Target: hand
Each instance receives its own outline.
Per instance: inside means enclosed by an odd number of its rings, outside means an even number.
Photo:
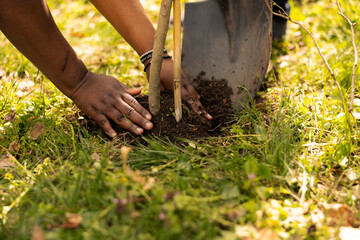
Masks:
[[[200,96],[186,78],[185,74],[182,72],[181,88],[181,92],[182,98],[190,107],[194,112],[204,117],[209,120],[212,120],[212,116],[205,110],[200,101]],[[160,77],[162,91],[164,89],[173,91],[173,75],[174,77],[173,71],[174,67],[173,66],[173,61],[170,59],[163,59]],[[150,66],[147,70],[147,78],[150,74]]]
[[[152,117],[148,111],[139,104],[133,96],[137,95],[142,91],[139,89],[131,89],[126,86],[113,77],[88,72],[82,80],[75,91],[70,97],[79,108],[96,121],[107,134],[111,137],[116,137],[116,133],[110,124],[109,119],[113,120],[117,124],[123,128],[137,135],[144,133],[144,129],[149,130],[153,128],[153,125],[150,121]]]

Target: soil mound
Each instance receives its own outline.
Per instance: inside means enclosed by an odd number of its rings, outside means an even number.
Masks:
[[[204,107],[213,118],[211,121],[205,119],[193,112],[183,103],[183,117],[181,121],[177,123],[174,116],[174,104],[173,93],[170,91],[161,92],[161,108],[160,113],[154,116],[152,121],[155,127],[150,131],[146,131],[143,135],[147,137],[157,137],[163,139],[167,138],[171,140],[178,138],[194,139],[203,137],[218,136],[224,134],[222,130],[226,125],[227,127],[232,119],[233,109],[232,109],[230,96],[232,95],[232,90],[227,84],[227,80],[203,79],[200,76],[194,79],[195,88],[201,97],[201,102]],[[97,123],[87,116],[80,113],[84,119],[78,120],[80,124],[92,132],[101,130]],[[113,125],[114,129],[118,132],[119,136],[128,142],[140,141],[141,137],[133,136],[114,124]],[[136,97],[139,103],[147,109],[149,109],[148,100],[148,96],[144,95]]]

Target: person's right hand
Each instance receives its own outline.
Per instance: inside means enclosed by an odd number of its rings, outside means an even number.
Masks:
[[[121,83],[116,79],[109,76],[96,74],[89,71],[77,86],[74,92],[70,97],[79,108],[86,114],[96,121],[107,134],[111,137],[116,137],[116,133],[110,124],[109,119],[113,120],[117,124],[123,128],[137,135],[144,133],[144,129],[149,130],[153,128],[153,125],[150,121],[152,117],[148,111],[139,104],[133,96],[137,95],[142,91],[139,89],[132,89]]]

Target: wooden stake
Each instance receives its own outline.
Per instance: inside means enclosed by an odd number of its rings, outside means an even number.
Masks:
[[[180,0],[174,0],[173,11],[174,17],[173,16],[174,22],[174,98],[175,118],[178,123],[182,118],[182,111],[181,88],[181,4]]]
[[[153,52],[152,61],[150,66],[149,89],[149,106],[151,114],[157,114],[160,109],[160,75],[164,51],[165,42],[168,29],[172,3],[172,0],[162,0],[161,5],[159,16],[158,25],[154,40]]]

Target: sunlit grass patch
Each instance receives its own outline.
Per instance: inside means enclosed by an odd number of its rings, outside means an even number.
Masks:
[[[77,124],[77,108],[0,34],[0,92],[0,239],[28,239],[34,233],[42,234],[48,239],[237,239],[249,237],[261,239],[266,235],[282,239],[329,239],[344,231],[343,226],[359,229],[360,206],[359,131],[355,126],[351,132],[340,104],[339,93],[308,35],[296,25],[288,23],[288,34],[283,42],[277,44],[272,57],[274,68],[267,76],[264,89],[252,103],[242,111],[235,114],[228,136],[189,141],[184,139],[175,144],[167,140],[146,139],[146,145],[134,144],[124,162],[124,142],[119,138],[111,141],[100,134],[89,133],[85,127]],[[55,20],[66,37],[91,71],[114,76],[126,84],[147,89],[147,81],[136,53],[88,1],[55,1],[48,1]],[[353,56],[348,26],[337,13],[335,2],[320,1],[303,1],[303,5],[292,3],[292,19],[300,21],[314,33],[345,94],[349,92]],[[358,21],[358,4],[356,0],[340,1],[345,13],[354,21]],[[160,1],[142,1],[155,26]],[[359,98],[359,73],[357,69],[356,97]],[[356,99],[354,113],[360,113],[360,103]],[[359,26],[355,25],[356,39],[360,39]],[[171,28],[166,48],[171,49]]]

